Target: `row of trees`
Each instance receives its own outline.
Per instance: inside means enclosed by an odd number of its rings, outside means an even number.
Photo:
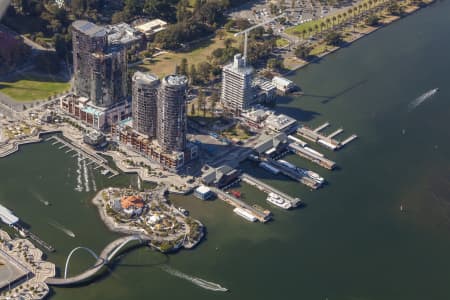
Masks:
[[[388,4],[388,12],[393,15],[399,15],[403,14],[403,8],[397,1],[389,0],[367,0],[356,5],[348,9],[344,12],[331,16],[325,18],[311,26],[307,28],[303,28],[299,33],[301,34],[303,39],[307,36],[310,36],[332,28],[333,27],[347,20],[361,15],[369,10],[378,6],[382,4]],[[420,2],[423,0],[412,0]]]

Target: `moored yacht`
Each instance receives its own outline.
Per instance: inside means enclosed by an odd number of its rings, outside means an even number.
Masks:
[[[286,199],[277,194],[271,192],[271,193],[268,194],[267,201],[271,203],[272,204],[284,209],[288,209],[292,207],[292,204]]]

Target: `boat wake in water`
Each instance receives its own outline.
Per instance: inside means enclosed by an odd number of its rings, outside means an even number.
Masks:
[[[210,282],[203,279],[191,276],[174,269],[167,265],[164,265],[160,268],[164,271],[179,278],[181,278],[191,282],[192,283],[200,287],[208,290],[220,292],[224,292],[228,291],[228,289],[223,287],[220,285],[216,283]]]
[[[408,106],[409,111],[411,111],[417,107],[430,98],[440,90],[437,88],[435,88],[425,93],[411,102]]]
[[[67,235],[73,238],[75,238],[75,236],[74,232],[66,228],[57,222],[53,221],[49,221],[48,224],[59,230],[63,232]]]

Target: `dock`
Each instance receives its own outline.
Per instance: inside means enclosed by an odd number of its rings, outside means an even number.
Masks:
[[[250,213],[255,217],[262,223],[265,223],[272,219],[272,214],[270,211],[266,210],[262,211],[256,207],[254,207],[246,203],[230,194],[227,193],[220,189],[211,186],[211,190],[216,194],[218,198],[237,208],[242,208],[246,210]]]
[[[297,130],[297,134],[301,137],[318,144],[324,147],[334,151],[340,149],[355,139],[356,139],[355,133],[348,138],[341,142],[335,139],[335,137],[342,133],[345,130],[342,128],[340,128],[335,131],[327,136],[319,132],[331,125],[328,121],[314,129],[308,127],[304,125],[299,127]],[[296,142],[294,137],[293,141]]]
[[[292,197],[269,185],[249,175],[250,174],[242,173],[241,176],[242,180],[247,183],[268,194],[269,193],[271,192],[276,194],[284,198],[290,202],[293,207],[296,207],[301,204],[301,199]]]
[[[268,163],[279,170],[282,174],[288,177],[305,185],[310,188],[314,189],[318,189],[321,185],[312,179],[306,176],[304,176],[295,172],[291,169],[281,164],[275,160],[269,159],[268,158],[267,163]]]
[[[342,133],[344,131],[343,128],[340,128],[338,129],[329,135],[328,134],[327,138],[331,139]]]
[[[331,125],[329,124],[331,123],[327,122],[321,125],[315,129],[314,130],[315,133],[317,133],[321,131]]]
[[[60,149],[69,148],[69,150],[65,151],[67,153],[71,151],[77,152],[71,157],[75,157],[79,155],[82,157],[81,160],[89,160],[88,165],[93,164],[97,165],[95,169],[100,167],[108,171],[108,174],[113,174],[107,178],[111,178],[116,176],[120,173],[118,171],[110,167],[107,160],[99,155],[95,153],[90,153],[86,150],[63,139],[56,135],[52,135],[52,136],[45,140],[48,141],[54,141],[51,145],[62,145],[58,147]]]
[[[355,134],[352,135],[348,138],[345,140],[341,142],[341,146],[343,147],[354,140],[358,138],[359,137]]]
[[[336,166],[336,164],[334,161],[330,160],[324,156],[321,156],[308,150],[300,145],[295,143],[291,143],[287,146],[291,151],[303,158],[307,159],[316,164],[329,170],[333,170]]]

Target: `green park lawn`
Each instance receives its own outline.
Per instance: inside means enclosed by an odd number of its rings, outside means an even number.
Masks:
[[[171,74],[175,71],[176,65],[180,65],[182,58],[186,58],[189,66],[193,64],[197,64],[201,62],[207,61],[207,57],[216,49],[225,47],[223,42],[227,38],[233,38],[235,41],[232,46],[237,46],[238,41],[231,33],[227,33],[223,39],[216,37],[206,41],[202,41],[193,46],[193,50],[186,52],[168,52],[152,58],[151,62],[145,62],[137,67],[140,69],[144,69],[153,73],[161,77]]]
[[[46,99],[50,96],[64,92],[70,88],[70,82],[43,81],[38,79],[32,78],[20,78],[14,81],[8,82],[0,82],[0,92],[3,93],[17,101],[24,101],[41,100]]]

